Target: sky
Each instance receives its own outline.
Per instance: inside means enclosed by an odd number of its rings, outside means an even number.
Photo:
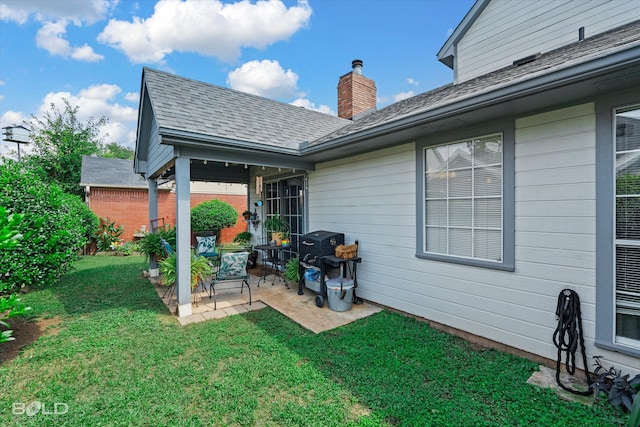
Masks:
[[[134,148],[135,142],[142,69],[148,67],[209,83],[336,115],[337,111],[337,83],[340,76],[351,71],[351,60],[363,60],[363,75],[377,82],[377,109],[412,96],[452,82],[454,72],[437,60],[436,54],[472,6],[475,0],[281,0],[252,1],[218,0],[0,0],[0,127],[24,124],[34,116],[40,117],[54,105],[61,106],[63,98],[78,108],[78,119],[107,117],[108,123],[102,130],[103,142]],[[0,154],[14,158],[17,144],[1,141]]]

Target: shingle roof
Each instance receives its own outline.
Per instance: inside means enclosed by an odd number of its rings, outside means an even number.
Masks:
[[[93,186],[98,186],[124,188],[149,188],[146,180],[134,172],[132,160],[128,160],[96,157],[83,156],[82,161],[80,186],[84,186],[88,185]]]
[[[431,110],[523,81],[554,71],[573,66],[591,59],[605,56],[621,48],[640,44],[640,21],[634,22],[602,34],[560,48],[542,55],[534,61],[518,66],[513,65],[459,84],[449,84],[398,102],[354,121],[350,124],[310,142],[311,146],[317,145],[406,117]]]
[[[158,124],[162,128],[171,129],[210,136],[297,149],[300,143],[316,139],[350,123],[350,121],[333,116],[207,83],[197,81],[148,68],[144,68],[143,77]]]

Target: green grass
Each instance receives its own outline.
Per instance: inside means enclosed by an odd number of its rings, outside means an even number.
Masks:
[[[331,426],[621,426],[625,416],[601,400],[592,407],[562,401],[552,392],[525,383],[537,366],[530,361],[491,350],[477,350],[464,341],[430,328],[426,323],[385,311],[338,329],[315,335],[270,308],[182,327],[160,302],[152,286],[140,274],[145,266],[142,257],[87,257],[78,262],[75,270],[59,284],[26,294],[22,300],[33,307],[33,318],[54,317],[62,321],[10,361],[0,365],[0,425],[7,426]],[[67,403],[68,413],[61,415],[13,415],[13,402],[29,403],[38,400],[52,413],[54,402]]]

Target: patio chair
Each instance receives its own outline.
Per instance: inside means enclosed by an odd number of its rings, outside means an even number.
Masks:
[[[224,284],[226,283],[235,282],[240,284],[242,294],[246,284],[249,295],[249,306],[252,302],[251,297],[251,291],[249,283],[250,279],[250,275],[247,266],[249,252],[234,252],[230,253],[221,253],[217,270],[212,278],[210,285],[210,298],[214,298],[214,310],[217,310],[216,289],[220,290],[233,288]],[[234,287],[239,287],[236,283]]]
[[[208,235],[206,236],[196,236],[197,245],[196,248],[196,255],[208,258],[213,267],[218,261],[219,255],[219,249],[216,245],[216,235]]]

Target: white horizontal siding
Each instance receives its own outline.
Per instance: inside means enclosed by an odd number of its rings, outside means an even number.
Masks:
[[[640,19],[640,10],[637,0],[492,0],[457,45],[456,68],[457,82],[462,82],[510,65],[516,60],[539,52],[545,53],[578,40],[578,28],[585,27],[585,37],[589,37],[630,22]]]
[[[215,182],[191,181],[190,186],[190,192],[193,193],[205,194],[246,195],[248,190],[246,184],[239,184]]]
[[[516,120],[515,175],[515,272],[508,272],[416,258],[415,145],[410,144],[321,164],[309,176],[309,200],[310,230],[322,229],[345,233],[347,242],[360,241],[359,255],[364,259],[358,268],[358,294],[368,300],[419,316],[552,359],[558,354],[551,337],[556,326],[555,311],[558,293],[568,286],[580,295],[588,358],[597,353],[623,369],[640,370],[636,359],[595,348],[595,113],[593,104],[585,104]]]
[[[415,246],[415,152],[413,144],[407,144],[396,148],[339,160],[319,165],[309,175],[309,230],[328,230],[345,233],[345,238],[349,243],[357,239],[363,244],[388,241],[399,237],[405,239],[408,246]]]

